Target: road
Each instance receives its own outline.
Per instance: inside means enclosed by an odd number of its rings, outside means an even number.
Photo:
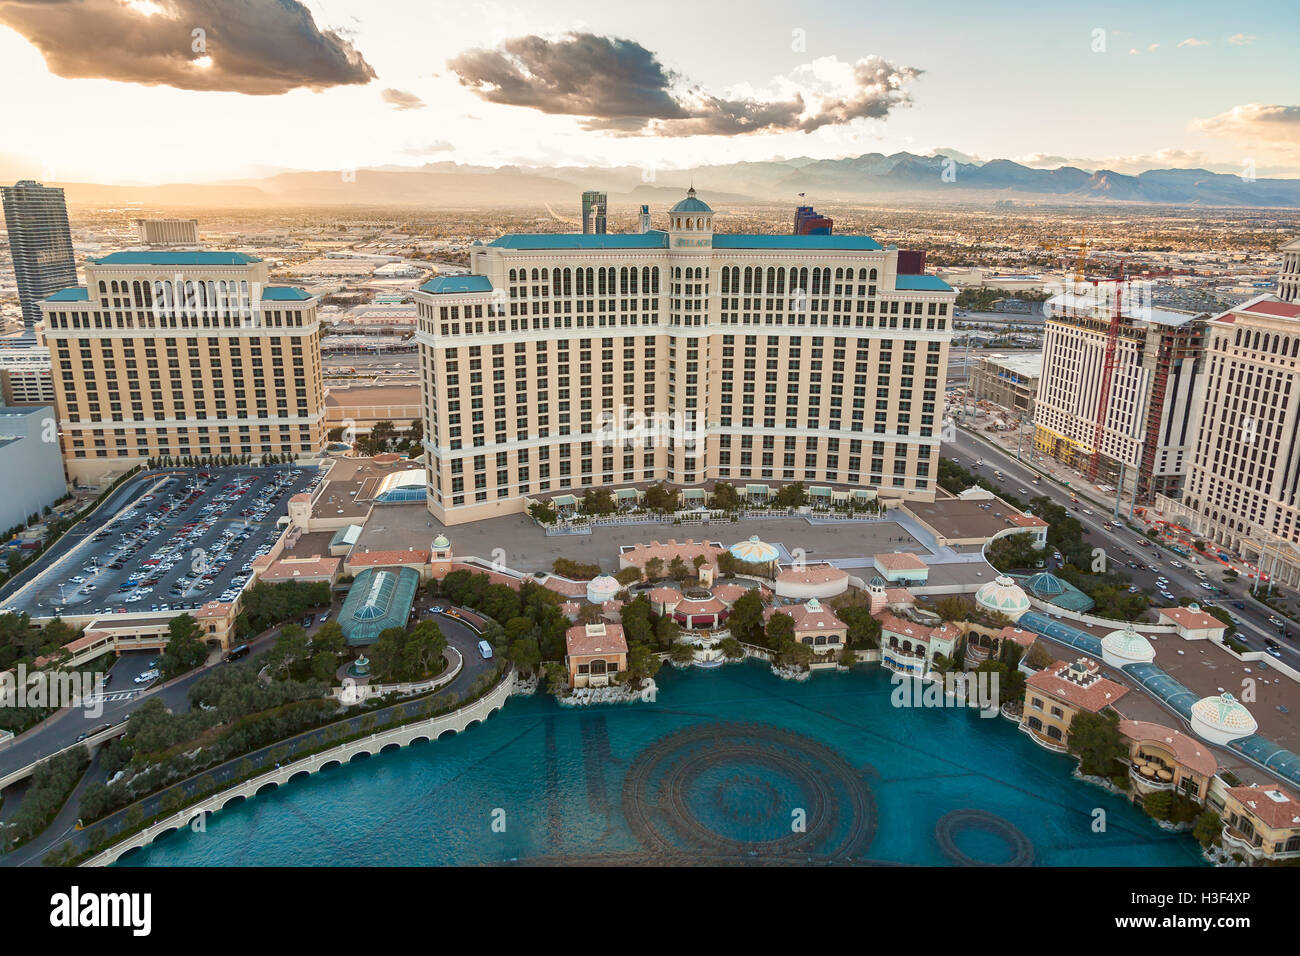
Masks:
[[[65,840],[71,839],[80,846],[84,840],[81,834],[73,829],[76,821],[76,804],[80,792],[88,782],[100,774],[97,760],[75,790],[68,803],[50,827],[29,843],[0,859],[0,866],[38,865],[47,853]],[[459,651],[463,662],[461,671],[445,686],[433,695],[434,700],[441,702],[454,694],[462,697],[478,677],[491,669],[492,665],[480,656],[477,649],[479,635],[463,622],[439,616],[437,621],[450,646]],[[295,736],[233,759],[203,772],[219,785],[235,778],[243,761],[248,760],[257,768],[271,765],[271,753],[283,747],[291,754],[304,750],[314,749],[327,741],[324,728],[319,728]],[[139,801],[146,817],[159,812],[160,797],[156,795]],[[346,720],[350,731],[360,731],[361,713]],[[385,715],[403,703],[371,712],[382,722]],[[125,816],[127,809],[123,808],[105,820],[111,824]]]
[[[1106,550],[1110,560],[1123,564],[1131,559],[1121,552],[1127,548],[1142,567],[1137,569],[1123,568],[1137,586],[1155,593],[1157,575],[1168,578],[1170,592],[1177,597],[1188,596],[1197,600],[1225,605],[1237,620],[1239,636],[1254,649],[1263,650],[1265,638],[1279,639],[1279,629],[1267,622],[1274,612],[1249,596],[1246,581],[1227,586],[1228,596],[1212,596],[1200,587],[1201,580],[1195,576],[1190,567],[1174,568],[1171,561],[1186,562],[1166,550],[1155,548],[1146,538],[1125,527],[1117,531],[1104,527],[1112,513],[1081,498],[1080,510],[1070,512],[1087,528],[1086,541]],[[1024,499],[1042,495],[1067,508],[1071,507],[1070,492],[1049,478],[1042,476],[1016,457],[958,428],[955,441],[944,443],[943,454],[967,469],[978,459],[986,462],[977,472],[1009,494]],[[1279,641],[1283,662],[1300,669],[1300,650],[1293,641]],[[994,478],[994,472],[1000,470],[1007,477],[1002,482]],[[1220,574],[1215,574],[1211,582],[1224,587]],[[1244,610],[1230,606],[1233,601],[1245,603]],[[1209,569],[1203,561],[1198,567]]]

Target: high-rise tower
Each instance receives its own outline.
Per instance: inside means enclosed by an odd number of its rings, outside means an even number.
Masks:
[[[40,300],[53,293],[76,284],[76,273],[64,192],[62,188],[47,187],[30,180],[0,188],[24,325],[28,335],[34,336],[36,326],[41,319]]]

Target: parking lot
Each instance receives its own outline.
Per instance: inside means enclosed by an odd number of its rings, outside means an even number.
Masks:
[[[163,476],[71,552],[42,570],[35,584],[7,603],[4,612],[26,612],[34,617],[195,609],[212,600],[232,601],[249,579],[253,559],[269,550],[275,538],[278,519],[287,513],[287,501],[295,493],[311,490],[320,479],[316,468],[233,466],[190,470]]]

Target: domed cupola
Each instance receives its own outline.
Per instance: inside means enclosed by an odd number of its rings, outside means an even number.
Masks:
[[[673,238],[673,247],[693,245],[711,246],[713,228],[712,217],[714,212],[708,204],[697,198],[695,189],[692,185],[684,199],[675,204],[669,211],[668,231]]]

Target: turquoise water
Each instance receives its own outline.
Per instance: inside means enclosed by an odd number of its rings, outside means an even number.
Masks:
[[[780,681],[757,663],[715,669],[660,672],[658,702],[593,708],[562,708],[548,698],[516,698],[484,724],[460,735],[363,760],[303,779],[212,815],[204,833],[178,832],[124,858],[120,865],[433,865],[521,861],[588,863],[675,862],[673,854],[712,861],[768,855],[774,863],[808,860],[950,865],[953,850],[992,865],[1010,863],[1026,846],[1003,828],[953,824],[946,854],[936,836],[936,824],[952,810],[977,809],[1014,825],[1031,845],[1034,866],[1170,866],[1202,863],[1192,838],[1165,833],[1121,798],[1070,777],[1074,760],[1037,747],[1009,721],[962,710],[894,708],[887,675],[871,665],[850,674],[818,674],[802,685]],[[1093,832],[1097,809],[1105,812],[1105,831]]]

